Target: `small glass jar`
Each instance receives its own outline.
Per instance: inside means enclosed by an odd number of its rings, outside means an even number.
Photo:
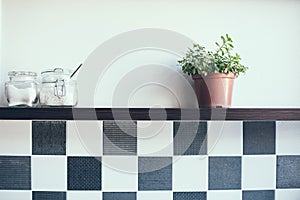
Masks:
[[[5,82],[5,93],[8,104],[8,106],[16,106],[27,107],[31,107],[35,106],[38,102],[38,85],[36,80],[37,74],[33,72],[25,71],[11,71],[9,72],[8,73],[9,81]]]
[[[41,106],[61,106],[66,107],[73,106],[77,105],[78,98],[77,87],[76,81],[70,78],[72,71],[68,70],[65,70],[61,68],[54,68],[56,69],[41,72],[42,78],[42,82],[40,88],[40,102]]]

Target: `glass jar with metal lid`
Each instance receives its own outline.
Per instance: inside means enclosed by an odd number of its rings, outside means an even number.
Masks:
[[[42,82],[40,88],[40,102],[41,106],[73,106],[77,105],[78,98],[77,95],[77,88],[76,81],[70,78],[72,71],[68,70],[65,70],[61,68],[54,68],[56,69],[41,72],[42,78]]]
[[[20,106],[31,107],[35,106],[38,102],[38,85],[36,79],[37,75],[35,72],[25,71],[11,71],[9,72],[8,73],[9,81],[5,82],[5,95],[9,106]]]

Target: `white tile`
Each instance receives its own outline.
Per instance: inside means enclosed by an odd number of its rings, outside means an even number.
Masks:
[[[160,192],[154,191],[144,191],[142,192],[138,192],[137,195],[137,200],[172,200],[173,198],[173,193],[168,191],[158,191]]]
[[[67,189],[66,184],[67,180],[66,175],[66,164],[67,160],[65,156],[32,156],[31,163],[32,161],[32,190],[40,191],[44,190],[55,191],[63,191]]]
[[[138,185],[138,175],[137,177],[138,169],[138,161],[136,156],[104,156],[102,159],[102,187],[103,191],[137,191]]]
[[[102,192],[96,191],[98,192],[94,191],[68,191],[67,194],[67,199],[70,200],[102,200]]]
[[[228,156],[238,156],[242,155],[242,122],[224,121],[209,121],[208,124],[208,153],[209,155],[218,156],[223,156],[221,155]]]
[[[173,154],[173,122],[167,121],[138,121],[137,124],[137,138],[138,136],[137,145],[137,149],[138,155],[147,156],[172,156]]]
[[[259,156],[255,155],[257,156],[243,156],[242,161],[242,189],[246,190],[265,189],[275,189],[276,185],[276,156],[274,155],[267,155]]]
[[[281,190],[276,190],[275,196],[275,200],[299,200],[300,198],[300,189],[281,189],[283,190],[279,189]]]
[[[31,200],[32,198],[32,196],[31,191],[0,191],[0,199],[3,200]]]
[[[0,155],[31,155],[31,121],[0,121]]]
[[[234,191],[236,190],[218,190],[220,191],[214,190],[215,191],[210,190],[207,194],[207,200],[241,200],[242,198],[242,191],[240,190]]]
[[[67,124],[67,155],[72,156],[101,156],[102,154],[102,144],[103,122],[101,121],[68,121]]]
[[[175,156],[173,160],[173,190],[176,191],[203,191],[207,190],[208,186],[208,157],[206,156]]]
[[[287,121],[280,121],[276,122],[276,154],[281,155],[299,155],[300,153],[300,121],[290,122],[292,121],[287,122]]]

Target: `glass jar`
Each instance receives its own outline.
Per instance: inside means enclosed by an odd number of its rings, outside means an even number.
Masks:
[[[31,107],[35,106],[38,102],[38,85],[36,80],[37,74],[33,72],[25,71],[12,71],[8,72],[9,81],[5,82],[5,93],[8,104],[8,106],[18,106]]]
[[[41,73],[42,77],[42,81],[40,89],[40,102],[41,106],[73,106],[77,105],[78,98],[76,81],[70,78],[72,71],[68,70],[65,70],[61,68],[56,68],[52,70],[44,71]]]

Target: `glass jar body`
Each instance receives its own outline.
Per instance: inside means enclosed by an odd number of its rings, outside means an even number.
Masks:
[[[9,72],[9,81],[5,82],[5,94],[8,105],[9,106],[29,107],[33,107],[37,105],[38,103],[38,85],[36,79],[36,74],[31,72]]]
[[[57,86],[56,83],[42,83],[40,89],[40,102],[41,106],[75,106],[77,105],[78,97],[77,99],[78,94],[77,91],[76,82],[72,81],[68,82],[65,82],[65,86]]]

